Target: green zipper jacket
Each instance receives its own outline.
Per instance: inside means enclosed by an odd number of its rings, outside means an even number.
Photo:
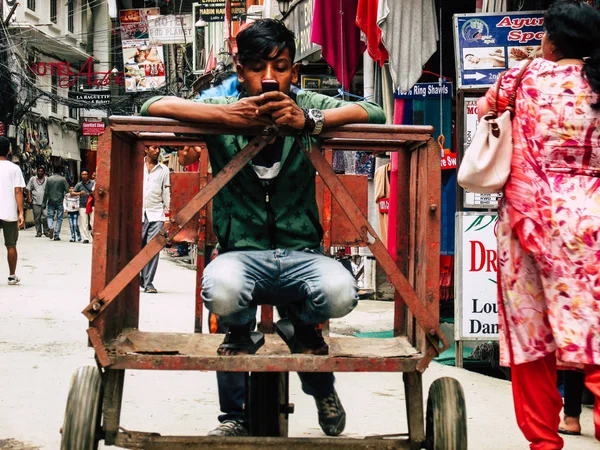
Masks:
[[[315,189],[316,171],[302,150],[296,145],[293,137],[285,137],[283,145],[280,173],[268,188],[263,187],[254,169],[247,164],[213,199],[213,228],[218,239],[221,252],[236,250],[264,250],[277,248],[291,250],[320,249],[323,232],[320,224]],[[228,135],[207,135],[205,138],[213,174],[217,174],[249,141],[248,137]],[[357,103],[367,111],[370,123],[385,123],[385,115],[381,107],[371,102],[348,103],[326,96],[301,90],[297,95],[296,102],[302,108],[330,109]],[[237,101],[239,97],[215,97],[198,100],[209,104],[228,104]],[[148,107],[162,97],[153,97],[143,105],[141,114],[146,116]]]

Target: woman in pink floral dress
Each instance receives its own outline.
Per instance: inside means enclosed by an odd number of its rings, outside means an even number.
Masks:
[[[534,450],[561,449],[564,442],[557,433],[563,401],[556,387],[556,360],[586,366],[586,383],[596,398],[594,417],[596,438],[600,440],[600,98],[600,13],[588,5],[572,2],[556,2],[545,13],[546,32],[542,41],[543,58],[533,60],[525,72],[517,94],[516,113],[513,122],[513,156],[511,173],[499,206],[499,225],[498,230],[500,339],[502,364],[511,366],[515,407],[518,424]],[[506,72],[499,89],[499,110],[506,106],[522,64]],[[493,86],[479,103],[479,115],[484,115],[495,97],[498,86]]]

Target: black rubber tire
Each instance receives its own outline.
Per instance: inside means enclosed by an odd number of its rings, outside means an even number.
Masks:
[[[467,450],[467,422],[465,401],[463,389],[456,379],[448,377],[442,377],[434,381],[430,387],[427,401],[426,422],[426,450]]]
[[[102,402],[102,389],[101,376],[97,367],[85,366],[77,369],[72,376],[67,402],[64,420],[62,429],[61,450],[97,450],[101,432]]]
[[[288,414],[287,407],[289,400],[289,373],[267,372],[254,372],[249,375],[248,382],[246,412],[251,436],[276,437],[287,437],[288,433]]]

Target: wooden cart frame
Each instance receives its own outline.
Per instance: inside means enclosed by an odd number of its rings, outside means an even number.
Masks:
[[[300,147],[314,166],[327,189],[322,189],[324,242],[326,248],[332,245],[332,203],[337,202],[353,227],[354,243],[368,246],[396,289],[394,305],[394,338],[387,339],[329,338],[330,354],[325,356],[291,354],[277,335],[266,335],[266,345],[255,355],[221,357],[215,352],[223,336],[201,334],[203,304],[200,295],[209,212],[208,204],[215,194],[275,136],[287,132],[275,128],[234,130],[223,127],[179,122],[170,119],[131,117],[110,117],[110,125],[99,141],[95,210],[91,300],[83,312],[90,322],[88,334],[99,368],[81,369],[73,378],[63,430],[63,449],[78,448],[66,442],[78,429],[90,425],[81,422],[82,410],[94,425],[94,440],[104,439],[106,444],[130,448],[295,448],[324,444],[329,448],[438,448],[425,433],[423,404],[422,373],[433,358],[449,346],[439,327],[440,149],[432,137],[432,128],[423,126],[349,125],[324,131],[320,136],[321,147],[306,148],[301,138],[297,137]],[[255,373],[254,402],[250,391],[250,409],[257,408],[266,425],[251,424],[251,438],[234,438],[160,436],[152,433],[125,431],[119,425],[125,371],[129,369],[238,371]],[[293,408],[287,401],[287,373],[313,372],[403,372],[409,432],[380,439],[316,438],[287,438],[287,417]],[[202,136],[209,134],[243,134],[256,136],[222,171],[211,179],[205,169],[208,165],[207,152],[201,152],[198,192],[186,206],[171,216],[163,232],[141,249],[143,163],[144,147],[150,145],[201,145]],[[166,245],[172,242],[190,220],[197,220],[198,240],[195,334],[139,332],[139,271]],[[393,259],[330,164],[332,149],[381,152],[398,151],[397,228],[397,253]],[[272,307],[262,306],[260,326],[263,331],[272,331]],[[91,383],[96,386],[91,399],[76,392]],[[446,414],[454,418],[457,405],[452,403]],[[428,413],[428,436],[433,422],[435,413]],[[455,426],[462,426],[465,418],[460,415]]]

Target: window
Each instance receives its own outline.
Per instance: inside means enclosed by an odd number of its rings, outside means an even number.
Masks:
[[[81,36],[86,36],[87,30],[87,0],[82,0],[81,9]],[[85,37],[84,40],[85,42]]]
[[[51,22],[56,23],[57,23],[57,0],[50,0],[50,18]]]
[[[72,33],[74,32],[74,1],[76,0],[69,0],[68,3],[68,31]]]
[[[53,72],[51,76],[51,92],[52,96],[51,101],[51,112],[54,113],[58,113],[58,102],[55,97],[58,97],[58,76],[56,72],[56,69],[53,69]]]
[[[77,99],[77,94],[82,86],[79,79],[78,79],[69,87],[69,91],[68,95],[69,99]],[[69,106],[68,111],[68,117],[74,119],[78,119],[78,108]],[[79,67],[74,67],[71,69],[75,72],[79,71]]]
[[[36,7],[36,1],[34,0],[27,0],[27,9],[32,10],[30,11],[35,11]]]

